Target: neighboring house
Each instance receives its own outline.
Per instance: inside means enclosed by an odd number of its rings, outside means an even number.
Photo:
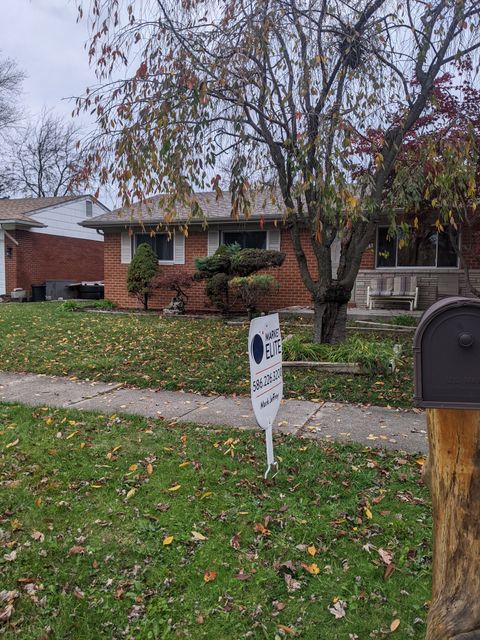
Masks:
[[[0,295],[10,294],[15,288],[25,289],[29,296],[32,284],[41,284],[48,280],[67,280],[78,281],[103,280],[103,236],[93,229],[83,228],[79,223],[109,211],[107,208],[90,195],[75,196],[33,198],[0,198]]]
[[[278,291],[264,298],[264,308],[277,308],[293,306],[311,306],[311,297],[301,279],[289,231],[285,226],[281,210],[267,199],[258,197],[249,219],[234,220],[231,216],[231,198],[227,191],[218,200],[214,192],[197,194],[208,224],[202,219],[191,219],[188,223],[188,234],[183,234],[189,213],[179,207],[174,216],[165,214],[162,204],[162,196],[153,197],[145,204],[137,203],[128,208],[119,209],[82,222],[82,227],[102,230],[105,240],[105,296],[124,308],[138,307],[137,299],[126,291],[126,279],[128,266],[137,246],[144,241],[150,243],[158,255],[161,269],[167,271],[177,270],[193,273],[195,269],[194,258],[213,254],[220,244],[238,242],[241,246],[281,250],[287,255],[284,264],[271,272],[281,285]],[[397,241],[389,238],[386,228],[380,225],[375,245],[368,248],[364,255],[351,303],[366,308],[366,291],[372,280],[395,274],[406,275],[418,274],[419,308],[426,308],[436,299],[439,274],[455,274],[459,292],[465,293],[464,278],[448,245],[446,233],[440,240],[429,231],[424,241],[417,241],[414,250],[399,252]],[[191,312],[211,310],[212,306],[204,292],[204,282],[194,283],[189,295],[188,308]],[[480,231],[469,239],[467,253],[470,264],[477,269],[473,275],[480,281],[480,255],[476,247],[480,247]],[[150,307],[160,309],[167,305],[172,296],[171,292],[157,290],[151,298]],[[314,265],[315,261],[306,230],[303,245],[310,265]],[[336,272],[339,256],[339,241],[332,246],[332,271]]]

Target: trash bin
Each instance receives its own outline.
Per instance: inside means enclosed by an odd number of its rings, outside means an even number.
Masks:
[[[32,298],[31,298],[33,302],[38,302],[47,300],[46,299],[46,284],[32,284]]]
[[[104,298],[104,289],[103,285],[97,284],[83,284],[79,286],[79,298],[86,300],[98,300]]]

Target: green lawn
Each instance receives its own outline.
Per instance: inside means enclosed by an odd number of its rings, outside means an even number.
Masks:
[[[273,481],[263,482],[265,459],[262,435],[253,432],[211,431],[138,418],[0,405],[0,599],[0,635],[5,638],[74,640],[180,638],[219,640],[243,638],[268,639],[297,637],[309,640],[343,640],[381,638],[391,634],[400,639],[423,637],[430,586],[430,505],[420,475],[422,460],[380,451],[279,437],[275,443],[281,471]],[[119,332],[149,327],[154,335],[154,320],[48,316],[37,310],[38,318],[24,335],[47,335],[49,327],[39,330],[41,318],[55,318],[54,333],[63,320],[68,350],[78,362],[84,350],[74,351],[80,324],[87,330],[86,340],[101,341],[101,325]],[[55,349],[53,337],[41,362],[59,362],[60,346]],[[201,322],[197,326],[215,328],[215,323]],[[39,363],[39,345],[31,362]]]
[[[119,381],[142,387],[153,387],[173,390],[181,389],[204,393],[249,394],[247,343],[248,327],[227,325],[222,319],[163,318],[157,315],[76,313],[62,310],[61,304],[56,303],[0,304],[0,337],[1,369]],[[394,340],[403,343],[405,355],[398,372],[394,376],[375,375],[361,376],[331,375],[312,370],[284,370],[285,393],[286,397],[344,401],[409,407],[412,401],[412,377],[411,336],[400,335]],[[286,322],[281,324],[283,334],[309,331],[305,328],[298,329],[298,323]],[[385,340],[385,336],[372,336],[372,340]]]

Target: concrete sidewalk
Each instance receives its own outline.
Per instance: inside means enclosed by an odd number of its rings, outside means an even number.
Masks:
[[[205,396],[191,393],[137,389],[126,387],[121,383],[89,382],[32,374],[0,372],[0,401],[30,405],[92,410],[104,413],[124,413],[217,427],[224,426],[245,429],[258,429],[251,407],[250,399],[245,397]],[[358,442],[370,446],[380,446],[412,452],[426,452],[427,448],[425,416],[421,413],[377,407],[367,407],[331,402],[320,403],[296,400],[285,400],[277,416],[274,431],[308,438]]]

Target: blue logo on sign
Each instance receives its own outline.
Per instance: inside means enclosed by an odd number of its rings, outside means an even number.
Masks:
[[[263,360],[264,354],[264,344],[262,339],[260,335],[256,334],[253,339],[251,345],[251,352],[254,359],[258,365]]]

